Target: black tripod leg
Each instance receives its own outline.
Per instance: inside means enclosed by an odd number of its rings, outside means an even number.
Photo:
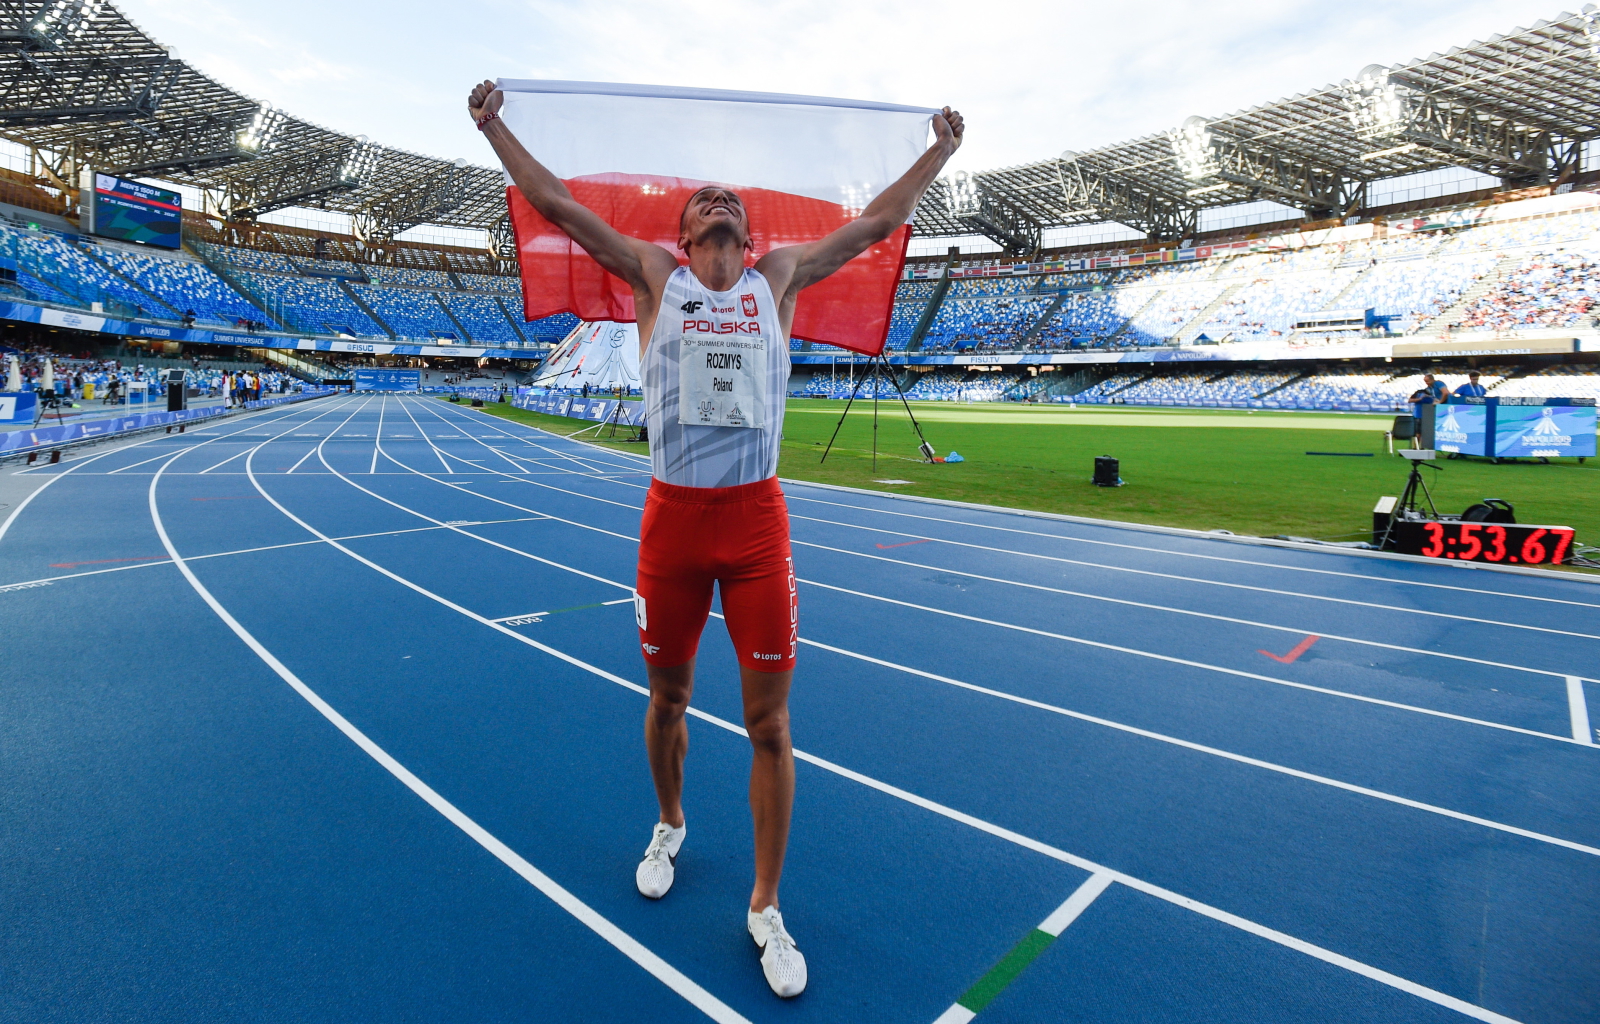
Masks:
[[[876,461],[878,445],[879,382],[882,369],[879,362],[875,361],[871,363],[873,370],[873,430],[872,467],[874,474],[876,471]]]
[[[851,396],[840,418],[820,460],[818,464],[825,463],[826,459],[847,415],[858,393],[860,385],[860,379],[858,378],[853,388]]]
[[[890,379],[897,392],[919,439],[924,444],[928,444],[919,422],[910,407],[909,402],[901,387],[891,374]]]

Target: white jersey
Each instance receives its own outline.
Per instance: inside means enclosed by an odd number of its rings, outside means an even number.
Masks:
[[[733,288],[719,293],[706,288],[688,267],[679,266],[668,280],[655,326],[641,361],[645,412],[649,433],[653,477],[667,483],[686,487],[719,488],[758,482],[776,476],[790,367],[788,341],[781,329],[776,302],[765,276],[748,267]]]

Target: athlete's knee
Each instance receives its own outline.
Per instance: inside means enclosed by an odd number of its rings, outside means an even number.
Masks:
[[[666,668],[652,666],[649,671],[650,694],[648,715],[652,723],[658,727],[674,725],[683,718],[692,696],[692,663]]]
[[[776,707],[747,709],[745,716],[745,726],[752,746],[759,752],[774,755],[787,753],[791,747],[789,713],[786,705]]]

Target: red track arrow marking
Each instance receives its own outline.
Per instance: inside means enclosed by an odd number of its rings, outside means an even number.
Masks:
[[[886,545],[880,543],[875,545],[879,549],[889,549],[929,542],[926,538],[907,542]]]
[[[1292,663],[1312,647],[1319,638],[1317,635],[1309,635],[1285,655],[1281,656],[1265,650],[1258,650],[1259,653],[1281,663],[1288,664]]]

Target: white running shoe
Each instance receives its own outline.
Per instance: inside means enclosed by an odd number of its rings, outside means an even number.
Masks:
[[[675,861],[686,835],[686,825],[675,829],[663,822],[658,822],[654,828],[652,839],[645,852],[644,858],[636,869],[636,884],[641,894],[652,899],[661,899],[672,886],[675,875]]]
[[[762,950],[761,962],[766,979],[775,994],[783,998],[792,998],[804,991],[808,979],[805,959],[786,930],[780,913],[774,906],[769,906],[760,913],[748,912],[747,926],[754,941]]]

